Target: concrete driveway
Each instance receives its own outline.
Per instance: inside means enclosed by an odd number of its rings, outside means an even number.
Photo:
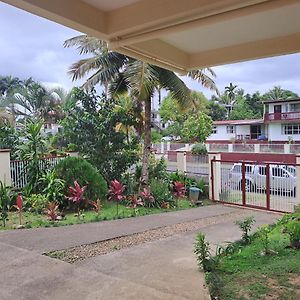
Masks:
[[[27,300],[60,299],[85,299],[89,300],[100,299],[171,299],[210,299],[205,284],[203,274],[198,271],[193,251],[193,244],[196,232],[202,230],[213,244],[240,238],[239,229],[233,224],[233,219],[240,219],[248,215],[254,215],[257,221],[256,226],[272,222],[277,219],[280,215],[216,205],[216,206],[198,208],[185,211],[106,222],[77,225],[65,227],[18,231],[0,232],[0,300],[29,299]],[[82,244],[139,232],[153,228],[200,219],[212,219],[217,221],[205,223],[199,230],[178,235],[88,259],[74,264],[70,264],[41,255],[46,251],[57,249],[67,248]]]

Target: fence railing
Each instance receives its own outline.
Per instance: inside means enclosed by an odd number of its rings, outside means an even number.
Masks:
[[[300,154],[300,144],[266,143],[259,144],[243,143],[206,143],[206,147],[209,152],[233,152],[256,153],[272,153],[295,154]],[[174,143],[166,142],[158,143],[152,145],[152,150],[157,154],[166,154],[170,151],[191,151],[193,144]]]
[[[21,189],[25,187],[28,182],[28,172],[30,164],[33,161],[29,160],[12,160],[14,161],[10,161],[10,167],[12,186],[17,189]],[[47,171],[51,170],[57,165],[60,160],[65,158],[67,156],[57,156],[55,157],[47,157],[39,160],[39,167],[43,170]]]

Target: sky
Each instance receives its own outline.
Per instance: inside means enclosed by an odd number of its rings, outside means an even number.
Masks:
[[[63,42],[67,39],[75,36],[81,33],[71,29],[31,14],[0,2],[0,75],[5,76],[10,75],[24,79],[31,77],[36,80],[49,86],[61,86],[66,89],[70,89],[74,86],[80,86],[82,82],[72,82],[68,69],[72,63],[82,58],[73,47],[68,49],[63,48]],[[219,90],[221,91],[231,82],[244,89],[246,93],[253,93],[257,91],[263,93],[275,86],[280,86],[285,89],[290,89],[300,95],[300,54],[289,55],[221,66],[218,66],[213,68],[217,75],[216,83]],[[202,91],[208,98],[212,93],[204,89],[200,84],[185,78],[183,79],[191,89]]]

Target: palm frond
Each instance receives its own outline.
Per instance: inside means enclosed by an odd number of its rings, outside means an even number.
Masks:
[[[215,74],[213,70],[209,68],[208,69],[203,69],[195,70],[188,72],[187,76],[199,82],[203,86],[215,92],[219,95],[219,91],[218,90],[215,82],[214,79],[207,75],[205,72],[207,70],[215,77]]]

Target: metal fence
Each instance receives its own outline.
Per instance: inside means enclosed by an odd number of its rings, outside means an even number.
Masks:
[[[30,160],[14,160],[10,162],[10,165],[12,185],[12,186],[17,189],[21,189],[25,187],[28,182],[28,169],[32,161]],[[48,171],[52,169],[57,165],[60,160],[65,158],[67,156],[58,156],[54,157],[47,157],[39,160],[39,164],[40,168],[46,171]]]
[[[283,212],[293,212],[296,205],[300,205],[299,188],[297,181],[297,171],[300,167],[300,165],[292,164],[285,164],[274,162],[262,163],[250,162],[236,162],[220,160],[211,160],[211,169],[212,173],[211,180],[213,194],[212,196],[213,200],[221,202],[268,210]]]

